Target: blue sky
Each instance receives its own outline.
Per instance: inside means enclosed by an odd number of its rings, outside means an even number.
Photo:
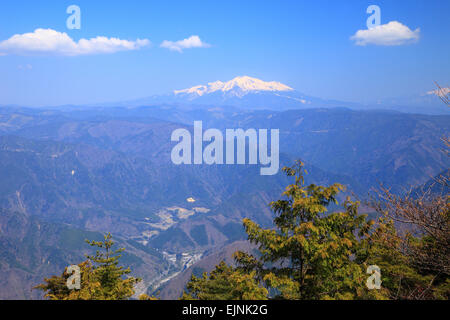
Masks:
[[[75,41],[103,36],[125,40],[148,39],[152,44],[130,50],[115,52],[74,55],[9,51],[0,56],[0,104],[17,104],[33,106],[98,103],[139,98],[218,80],[226,81],[240,75],[247,75],[265,80],[282,82],[308,95],[347,101],[369,102],[384,98],[420,94],[433,89],[433,80],[445,85],[450,84],[450,18],[450,1],[351,1],[263,1],[242,0],[238,1],[91,1],[39,1],[3,0],[0,4],[0,43],[16,35],[31,33],[40,28],[65,33]],[[362,47],[350,39],[358,30],[366,30],[367,10],[368,5],[378,5],[381,10],[381,25],[396,20],[413,31],[420,27],[417,41],[396,45],[369,44]],[[160,47],[163,41],[177,41],[189,38],[196,34],[207,47],[184,49],[180,52]],[[73,4],[81,7],[81,30],[70,30],[66,28],[67,7]]]

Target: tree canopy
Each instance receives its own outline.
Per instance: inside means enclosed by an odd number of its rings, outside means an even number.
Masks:
[[[81,280],[80,289],[68,289],[67,282],[71,275],[67,267],[62,275],[44,279],[44,283],[34,287],[45,292],[45,297],[52,300],[124,300],[133,296],[135,292],[133,287],[141,280],[133,277],[124,278],[132,271],[119,265],[119,261],[121,254],[125,249],[121,248],[113,251],[114,242],[110,233],[104,236],[104,241],[93,241],[85,240],[89,245],[97,248],[95,255],[91,256],[87,255],[87,260],[79,264]]]

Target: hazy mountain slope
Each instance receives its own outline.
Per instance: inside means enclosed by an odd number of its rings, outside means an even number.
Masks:
[[[292,110],[283,112],[263,111],[228,111],[225,107],[205,110],[157,107],[156,108],[119,109],[106,115],[112,119],[126,118],[128,122],[121,125],[119,120],[104,121],[97,125],[90,123],[88,127],[80,126],[77,130],[85,134],[78,137],[76,133],[67,134],[42,132],[36,134],[36,127],[17,132],[27,136],[47,137],[58,140],[73,141],[88,141],[102,147],[114,148],[126,152],[131,151],[153,160],[158,154],[158,159],[166,161],[171,145],[169,141],[170,130],[180,126],[175,124],[167,126],[162,122],[159,126],[155,116],[167,121],[172,118],[185,119],[185,124],[192,126],[194,120],[202,120],[205,128],[212,127],[221,129],[232,128],[277,128],[281,130],[281,151],[295,158],[301,157],[316,166],[327,171],[343,173],[368,186],[382,182],[406,187],[421,184],[447,167],[448,159],[444,157],[440,150],[442,146],[440,138],[449,132],[450,116],[431,116],[407,114],[383,111],[354,111],[346,109],[324,109]],[[129,126],[141,127],[154,125],[161,127],[164,133],[153,131],[139,133],[116,139],[109,137],[107,132],[98,133],[102,130],[123,131]],[[84,116],[98,117],[96,111],[85,111]],[[98,132],[96,137],[85,133],[91,130]],[[141,119],[135,120],[140,113]],[[104,126],[99,130],[96,126]],[[67,124],[63,127],[72,126]]]
[[[290,150],[290,154],[299,155],[304,159],[318,167],[329,172],[337,172],[350,176],[366,187],[383,183],[393,187],[398,191],[423,183],[449,166],[449,159],[442,151],[443,144],[441,140],[441,136],[448,136],[450,129],[450,116],[432,116],[405,114],[392,112],[370,111],[365,112],[342,109],[321,109],[319,110],[295,110],[272,114],[265,116],[255,114],[242,123],[243,127],[280,128],[280,150]]]
[[[425,193],[432,196],[437,195],[450,195],[450,188],[449,184],[450,178],[450,168],[440,173],[434,177],[429,179],[426,183],[412,190],[411,192],[413,196],[421,196]]]
[[[9,195],[6,204],[20,209],[20,196],[27,192],[33,194],[26,200],[34,200],[34,208],[44,209],[41,198],[55,198],[53,209],[46,209],[46,215],[60,207],[69,207],[72,192],[76,199],[73,203],[90,211],[100,208],[124,219],[129,216],[148,217],[147,212],[166,206],[185,206],[187,197],[194,196],[198,201],[196,206],[206,206],[210,209],[244,190],[264,191],[275,183],[268,177],[260,177],[255,166],[250,171],[240,166],[174,166],[169,158],[171,149],[170,134],[174,129],[187,126],[145,117],[139,121],[130,121],[136,112],[130,109],[127,120],[82,121],[74,119],[17,129],[12,133],[48,142],[29,142],[36,145],[27,153],[25,145],[11,140],[1,148],[5,182],[17,175],[12,183],[4,183]],[[449,132],[448,117],[422,116],[383,112],[359,112],[344,109],[292,110],[280,113],[268,112],[223,113],[218,118],[216,111],[204,112],[205,128],[217,125],[218,129],[233,128],[280,128],[281,151],[289,159],[281,165],[289,164],[300,157],[310,165],[326,170],[329,177],[331,172],[338,172],[351,178],[340,177],[341,182],[350,184],[357,193],[364,194],[369,188],[382,182],[400,189],[423,183],[447,167],[448,159],[441,151],[440,137]],[[36,184],[52,180],[53,188],[30,188],[28,181],[20,180],[24,169]],[[83,220],[85,210],[73,212],[68,216]],[[105,222],[109,219],[102,219],[106,227],[114,227],[117,221]],[[138,230],[125,220],[132,233]],[[47,140],[63,141],[58,144]],[[120,118],[127,112],[122,110]],[[284,183],[277,181],[278,187]]]
[[[258,166],[188,166],[184,168],[159,162],[150,162],[142,156],[128,156],[113,150],[106,150],[90,145],[80,145],[49,141],[38,141],[11,136],[2,136],[0,140],[0,176],[4,182],[1,187],[0,203],[2,207],[39,216],[51,221],[62,222],[97,231],[109,231],[118,235],[138,238],[152,230],[161,234],[150,241],[155,247],[179,251],[213,245],[230,240],[229,234],[221,230],[223,225],[231,222],[238,223],[245,217],[250,217],[261,223],[271,223],[267,204],[277,198],[288,181],[282,173],[272,177],[260,176]],[[308,180],[332,183],[336,181],[349,184],[351,190],[359,190],[358,184],[347,177],[328,174],[310,165]],[[186,210],[200,210],[195,216],[178,219],[174,214],[168,226],[154,227],[150,224],[161,223],[158,213],[165,208],[174,208]],[[208,224],[208,237],[206,243],[200,243],[188,236],[194,226],[200,224]],[[290,165],[295,160],[282,156],[282,165]],[[170,234],[181,241],[167,241]],[[220,214],[226,220],[222,223],[216,220]],[[192,196],[196,201],[191,204],[185,200]]]

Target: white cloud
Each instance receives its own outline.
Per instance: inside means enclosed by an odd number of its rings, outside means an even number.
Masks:
[[[406,26],[396,21],[392,21],[386,24],[377,26],[373,28],[364,30],[358,30],[350,39],[355,41],[356,45],[363,46],[370,44],[376,45],[387,46],[393,46],[406,44],[411,43],[418,41],[420,34],[420,27],[413,31]]]
[[[162,42],[161,46],[162,48],[166,48],[172,51],[177,51],[181,53],[183,49],[196,48],[206,48],[210,47],[210,45],[202,41],[199,36],[195,35],[183,40],[175,41],[176,42],[166,40]]]
[[[117,38],[110,38],[99,36],[95,38],[87,39],[80,39],[77,43],[65,33],[60,32],[50,29],[36,29],[33,33],[17,34],[6,40],[0,42],[0,55],[13,54],[21,55],[44,54],[48,54],[68,56],[88,55],[101,54],[108,54],[120,51],[136,50],[141,48],[150,44],[150,41],[146,39],[138,39],[135,41],[122,40]]]

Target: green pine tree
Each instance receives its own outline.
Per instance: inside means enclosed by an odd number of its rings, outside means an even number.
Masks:
[[[241,252],[236,252],[236,259],[244,270],[256,272],[259,279],[263,280],[267,286],[274,289],[280,299],[354,299],[359,297],[365,289],[367,258],[370,232],[373,222],[367,220],[367,216],[358,214],[359,202],[353,202],[348,199],[344,202],[340,212],[328,213],[327,208],[330,204],[337,205],[337,195],[345,188],[337,183],[329,187],[313,185],[305,186],[303,175],[303,163],[298,161],[294,167],[283,169],[289,177],[295,177],[295,183],[288,186],[283,194],[283,198],[270,204],[276,215],[274,219],[275,229],[265,229],[248,219],[244,219],[244,225],[250,241],[258,246],[261,255],[257,257]]]
[[[134,286],[141,280],[133,277],[124,278],[131,272],[129,268],[125,269],[119,265],[119,260],[124,249],[113,250],[114,242],[110,233],[104,236],[104,241],[93,241],[85,240],[89,245],[99,248],[94,256],[86,256],[88,260],[79,264],[81,275],[81,289],[77,289],[69,290],[66,283],[70,276],[67,272],[67,267],[62,275],[44,279],[44,283],[34,288],[45,292],[45,297],[52,300],[124,300],[130,298],[134,295]]]
[[[187,291],[184,292],[182,300],[263,300],[267,299],[268,291],[257,282],[254,272],[247,273],[227,265],[223,260],[209,275],[205,273],[200,277],[195,277],[193,274],[190,281],[187,285]]]

